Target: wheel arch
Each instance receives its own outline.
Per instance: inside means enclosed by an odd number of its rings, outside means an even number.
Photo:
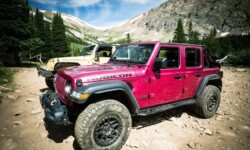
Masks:
[[[77,91],[83,93],[88,93],[90,94],[89,98],[83,101],[74,101],[79,104],[83,103],[86,105],[93,103],[95,103],[105,99],[113,99],[123,104],[129,110],[131,114],[134,114],[138,112],[140,108],[138,103],[131,90],[132,87],[128,83],[121,81],[107,81],[103,82],[99,82],[84,86],[78,87]]]
[[[217,74],[213,74],[205,76],[196,92],[195,97],[196,98],[200,96],[204,90],[205,88],[205,86],[209,85],[213,85],[217,87],[217,89],[218,87],[221,92],[222,88],[222,82],[221,77]]]

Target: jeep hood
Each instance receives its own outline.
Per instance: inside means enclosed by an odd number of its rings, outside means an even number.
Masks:
[[[123,64],[103,64],[99,65],[83,66],[64,68],[66,69],[61,69],[57,74],[69,80],[76,82],[77,79],[81,79],[83,83],[90,82],[102,81],[109,80],[113,80],[129,78],[134,77],[136,76],[135,69],[139,67],[135,66],[130,66]]]
[[[80,61],[89,60],[91,59],[91,56],[77,56],[75,57],[65,57],[53,58],[55,62],[76,62]]]
[[[47,64],[47,69],[50,71],[54,71],[54,68],[55,64],[59,63],[60,62],[66,62],[73,63],[77,63],[85,61],[91,61],[92,59],[93,58],[89,55],[90,56],[84,56],[68,57],[61,57],[49,59],[48,63]]]

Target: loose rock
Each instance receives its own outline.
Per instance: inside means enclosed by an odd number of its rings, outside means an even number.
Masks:
[[[41,139],[42,138],[46,138],[48,135],[48,133],[43,132],[41,133],[40,134]]]
[[[1,79],[0,82],[0,84],[7,84],[9,82],[8,79]]]
[[[174,117],[169,118],[170,121],[174,121],[178,120]]]
[[[212,131],[206,128],[204,131],[204,133],[211,136],[212,135]]]
[[[18,90],[16,90],[13,92],[19,93],[22,91],[20,90],[16,89]]]
[[[157,139],[153,140],[151,143],[150,141],[150,145],[152,148],[153,146],[155,150],[165,150],[163,149],[168,150],[178,150],[178,146],[174,143],[164,140],[160,140]]]
[[[238,72],[246,72],[246,69],[239,68],[235,70]]]
[[[127,140],[126,145],[132,148],[139,148],[140,145],[138,140],[136,139],[132,140]]]
[[[13,139],[4,139],[4,141],[3,139],[1,143],[0,141],[1,149],[8,150],[14,150],[18,149],[18,143]]]
[[[19,96],[11,95],[7,95],[7,98],[10,100],[16,101],[18,97]]]
[[[73,143],[75,139],[73,136],[69,136],[68,138],[64,140],[67,144],[68,143],[74,144]]]
[[[32,115],[36,115],[42,112],[41,109],[37,108],[38,109],[33,109],[31,113]]]
[[[15,121],[13,122],[14,126],[17,126],[24,125],[23,121]]]
[[[181,116],[182,119],[188,119],[189,117],[190,116],[186,113],[183,113]]]
[[[0,86],[0,91],[5,93],[10,92],[14,91],[13,90],[13,89],[2,86]]]

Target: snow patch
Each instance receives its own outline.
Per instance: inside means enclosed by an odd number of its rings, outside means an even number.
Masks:
[[[44,20],[48,22],[53,22],[45,17],[43,17]]]
[[[76,36],[76,37],[81,38],[84,36],[80,33],[76,31],[72,31],[70,32]]]
[[[129,22],[132,23],[137,20],[141,18],[143,15],[143,14],[140,15],[130,20]]]
[[[72,24],[76,24],[75,23],[82,25],[80,26],[86,26],[99,30],[105,30],[108,28],[106,27],[98,27],[90,24],[78,18],[64,13],[60,13],[62,18],[66,21],[67,21]],[[48,12],[45,10],[38,10],[43,13]],[[56,11],[50,11],[55,14],[59,12]],[[35,15],[35,12],[34,13]]]
[[[221,32],[221,37],[223,37],[229,34],[231,32],[223,32],[222,34]]]
[[[106,29],[108,29],[117,28],[122,26],[128,22],[127,20],[125,21],[124,21],[117,25],[112,26]]]
[[[61,14],[63,19],[68,21],[68,22],[72,23],[72,21],[79,24],[83,26],[87,26],[91,27],[95,29],[101,30],[105,30],[105,28],[97,27],[86,22],[80,19],[70,15],[62,14]]]
[[[136,28],[135,28],[131,30],[123,33],[125,35],[129,33],[132,33],[136,31],[138,29]]]

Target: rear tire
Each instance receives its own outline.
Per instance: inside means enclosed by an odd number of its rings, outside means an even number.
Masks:
[[[105,150],[103,149],[116,150],[121,149],[125,143],[129,135],[131,128],[131,117],[129,112],[127,108],[122,104],[117,101],[113,100],[104,100],[96,103],[91,104],[79,115],[75,125],[75,133],[76,139],[80,147],[85,150],[93,149],[98,150]]]
[[[202,94],[198,97],[196,104],[195,109],[196,114],[204,118],[209,118],[213,116],[217,111],[219,106],[221,97],[220,94],[220,90],[215,86],[211,85],[207,85],[204,90]]]

